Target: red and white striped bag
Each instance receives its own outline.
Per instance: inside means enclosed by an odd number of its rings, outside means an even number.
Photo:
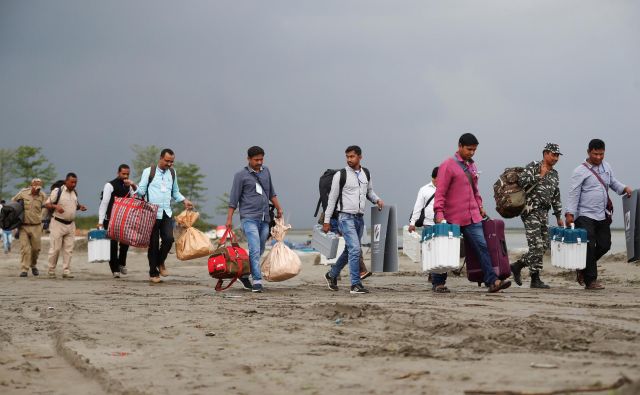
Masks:
[[[149,247],[150,238],[153,227],[156,221],[158,206],[139,199],[115,197],[109,221],[109,227],[107,233],[108,238],[131,246],[145,248]]]

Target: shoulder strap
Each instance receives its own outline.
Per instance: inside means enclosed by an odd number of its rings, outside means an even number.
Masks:
[[[62,191],[62,187],[61,185],[58,189],[58,190],[55,202],[54,204],[58,204],[59,201],[61,197]]]
[[[435,191],[432,195],[427,201],[422,210],[424,211],[429,204],[435,197]]]
[[[362,167],[362,168],[365,173],[367,177],[367,180],[370,181],[371,179],[371,177],[370,172],[368,168]]]
[[[172,178],[171,195],[173,198],[174,190],[174,185],[177,184],[176,176],[176,172],[174,168],[172,167],[169,168]]]
[[[454,160],[462,169],[467,177],[468,180],[473,190],[475,191],[475,187],[472,178],[472,176],[468,169],[464,164],[457,160],[457,158],[453,157],[452,156],[452,160]]]
[[[346,183],[347,174],[345,168],[341,168],[343,169],[340,169],[339,192],[338,200],[336,204],[336,208],[339,206],[342,210],[343,203],[342,194],[344,187]]]
[[[150,185],[154,178],[156,173],[156,165],[152,164],[150,167],[150,171],[148,179],[148,186]]]
[[[148,181],[147,188],[147,192],[145,195],[148,202],[148,189],[155,176],[156,172],[156,165],[152,164],[150,167],[150,171]],[[174,193],[174,186],[176,182],[176,173],[174,168],[170,166],[169,170],[172,177],[171,194],[172,197]]]
[[[581,164],[588,169],[598,180],[608,193],[608,187],[604,182],[600,176],[590,167],[584,162]]]

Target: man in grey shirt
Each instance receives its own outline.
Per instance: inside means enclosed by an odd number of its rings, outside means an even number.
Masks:
[[[632,189],[619,182],[614,176],[611,166],[604,161],[605,143],[599,139],[592,139],[588,146],[588,159],[575,169],[571,178],[568,199],[568,204],[565,215],[567,226],[575,222],[576,227],[586,229],[588,236],[587,256],[586,269],[577,271],[577,281],[588,290],[601,290],[605,287],[597,281],[597,261],[611,248],[611,235],[610,228],[612,209],[613,209],[608,193],[609,187],[618,194],[631,195]]]
[[[270,170],[263,165],[265,151],[261,147],[253,146],[248,149],[248,165],[235,174],[229,199],[229,205],[226,225],[227,229],[232,229],[232,219],[234,211],[239,207],[242,228],[248,242],[251,273],[253,284],[245,277],[239,279],[245,288],[254,292],[263,292],[260,258],[265,249],[265,244],[269,234],[269,226],[270,220],[269,207],[270,201],[276,207],[278,219],[282,216],[283,212],[278,200],[271,178]]]
[[[335,211],[338,213],[338,227],[345,240],[345,249],[325,277],[330,290],[338,291],[337,278],[344,267],[348,262],[350,273],[351,285],[350,294],[361,294],[370,292],[362,286],[359,272],[359,263],[361,251],[360,242],[362,236],[364,225],[363,217],[367,199],[382,209],[384,203],[373,190],[368,170],[360,166],[362,152],[360,147],[354,145],[349,147],[345,150],[347,166],[334,174],[332,185],[324,218],[323,231],[328,232],[330,228],[330,221]]]

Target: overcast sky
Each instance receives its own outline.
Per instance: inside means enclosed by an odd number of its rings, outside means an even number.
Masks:
[[[233,174],[246,164],[246,147],[262,145],[277,190],[290,222],[297,227],[310,227],[317,198],[317,179],[325,169],[344,166],[344,147],[356,143],[364,149],[363,164],[371,170],[375,191],[388,203],[398,206],[400,223],[406,222],[419,187],[427,182],[432,168],[455,151],[460,133],[473,132],[481,142],[475,158],[481,171],[481,192],[493,215],[492,185],[502,169],[540,158],[545,142],[558,142],[564,154],[558,165],[564,199],[572,170],[585,158],[588,140],[597,137],[607,141],[606,157],[621,182],[639,187],[637,158],[640,124],[640,3],[633,1],[512,1],[373,1],[324,0],[320,1],[45,1],[0,0],[0,146],[41,145],[61,176],[70,170],[78,173],[81,200],[97,213],[99,189],[115,174],[118,164],[132,160],[131,144],[173,147],[179,160],[201,165],[210,200],[205,209],[212,211],[216,196],[230,189]],[[621,199],[615,196],[617,226],[622,225]],[[510,220],[508,226],[521,226],[520,220]]]

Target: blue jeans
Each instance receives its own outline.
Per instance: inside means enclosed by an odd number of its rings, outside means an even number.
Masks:
[[[360,242],[364,227],[364,221],[362,216],[344,213],[340,213],[338,220],[339,231],[343,235],[345,242],[345,249],[330,270],[330,277],[337,278],[344,267],[348,262],[350,273],[351,285],[360,284],[361,282],[359,273],[361,248]]]
[[[338,219],[335,218],[331,218],[330,221],[330,231],[336,234],[340,234],[339,228],[339,224]]]
[[[262,254],[264,253],[266,241],[269,235],[269,222],[268,222],[246,218],[248,219],[241,219],[242,228],[248,242],[250,262],[251,266],[251,273],[254,284],[262,284],[262,279],[260,261]]]
[[[3,240],[4,252],[8,252],[10,249],[11,248],[12,234],[11,230],[3,230]]]
[[[480,260],[481,269],[484,275],[484,281],[486,286],[490,286],[494,284],[497,279],[498,279],[494,271],[490,255],[487,246],[486,240],[484,235],[482,223],[479,222],[461,227],[461,231],[465,239],[469,241],[470,244],[474,249]]]

